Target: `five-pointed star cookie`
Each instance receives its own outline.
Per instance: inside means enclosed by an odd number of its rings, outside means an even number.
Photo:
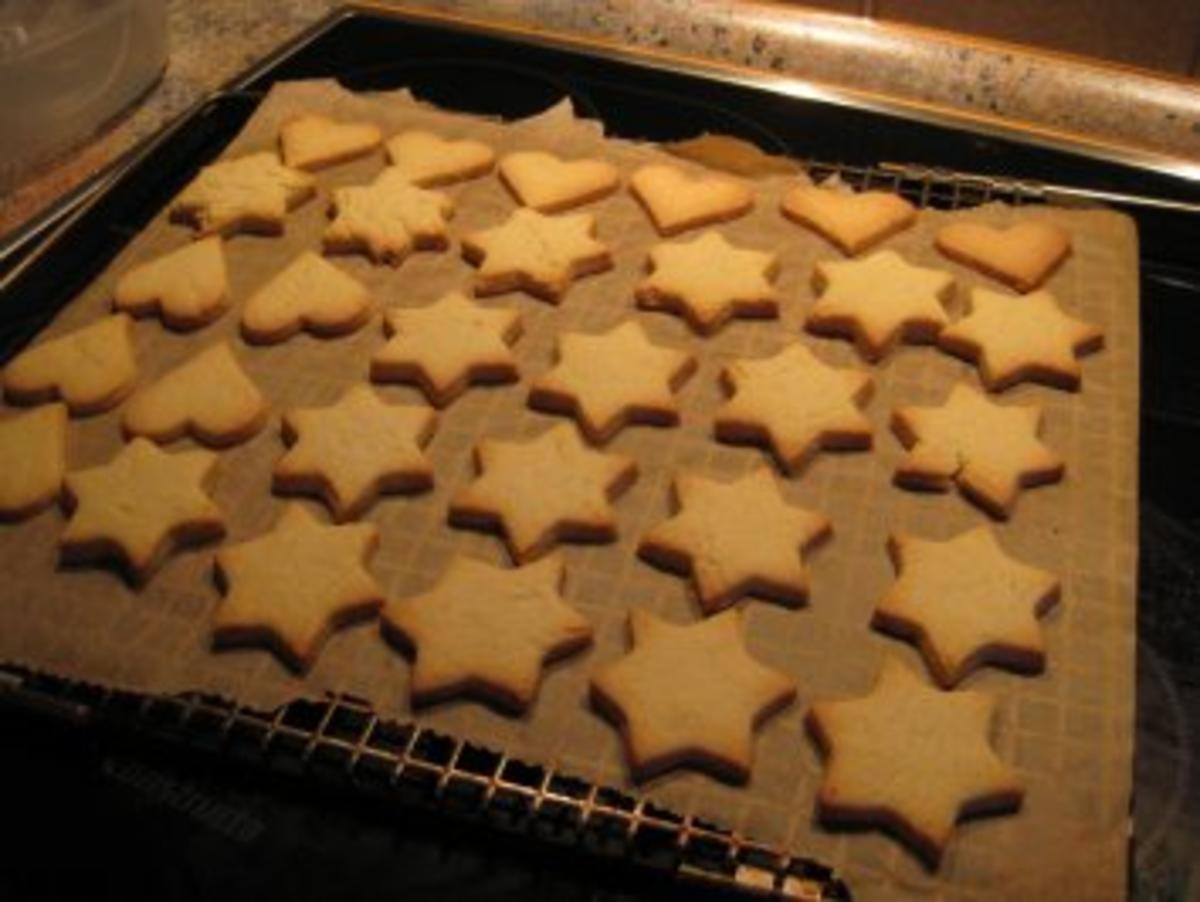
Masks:
[[[328,253],[364,253],[374,262],[397,266],[415,250],[444,250],[449,244],[446,220],[453,214],[453,203],[446,195],[414,186],[400,173],[388,167],[369,185],[338,188],[332,192],[332,220],[323,235],[323,248]]]
[[[374,381],[417,383],[434,406],[444,407],[460,395],[473,383],[499,383],[515,381],[519,376],[517,363],[510,346],[519,336],[521,329],[520,314],[515,310],[482,307],[458,292],[450,292],[432,304],[417,308],[390,308],[384,315],[385,330],[391,339],[371,357],[371,377]]]
[[[1045,290],[1017,297],[976,288],[971,294],[969,314],[943,331],[937,340],[941,348],[977,363],[983,384],[991,391],[999,391],[1023,381],[1033,381],[1068,390],[1078,389],[1082,372],[1076,356],[1100,349],[1103,343],[1103,333],[1099,327],[1064,314],[1053,296]]]
[[[309,171],[324,168],[368,154],[381,144],[382,135],[378,127],[368,122],[346,122],[315,114],[304,114],[292,118],[283,124],[279,132],[280,153],[286,165]]]
[[[988,527],[980,526],[945,541],[926,540],[907,535],[892,535],[888,547],[899,577],[877,606],[872,624],[899,637],[915,639],[938,683],[950,689],[980,665],[990,664],[1024,672],[1039,673],[1044,665],[1044,643],[1038,620],[1059,601],[1060,581],[1046,571],[1018,562],[1005,553]]]
[[[60,539],[62,557],[65,562],[88,562],[116,558],[135,582],[145,581],[170,550],[220,537],[225,533],[222,514],[203,488],[218,457],[208,450],[169,454],[147,439],[135,438],[107,464],[70,472],[65,477],[65,506],[71,514]]]
[[[1006,283],[1022,293],[1037,289],[1071,253],[1071,236],[1067,231],[1054,224],[1036,221],[1023,221],[1002,229],[975,222],[953,222],[939,229],[934,244],[946,256]]]
[[[863,358],[878,361],[900,340],[916,343],[931,343],[948,323],[945,306],[954,292],[954,280],[950,273],[911,265],[894,251],[882,251],[858,261],[820,261],[814,267],[813,284],[819,296],[806,318],[806,327],[816,334],[852,337]]]
[[[479,177],[491,171],[495,160],[495,153],[488,145],[472,140],[448,140],[424,130],[407,130],[386,141],[386,149],[392,166],[412,183],[421,187],[432,187]]]
[[[754,207],[753,192],[742,181],[715,175],[692,176],[678,168],[661,164],[651,164],[640,167],[630,178],[630,189],[649,215],[658,232],[664,236],[671,236],[699,226],[735,219],[747,213]]]
[[[59,496],[65,470],[67,423],[67,410],[63,404],[53,403],[0,419],[0,520],[22,519],[43,509]]]
[[[424,405],[400,405],[383,403],[367,385],[357,385],[346,391],[337,403],[328,407],[290,410],[283,415],[283,436],[292,447],[274,466],[274,488],[279,491],[314,494],[324,499],[337,523],[358,517],[374,502],[380,493],[424,491],[433,485],[433,468],[421,450],[433,435],[437,415]]]
[[[753,731],[762,721],[794,700],[796,688],[792,679],[759,663],[745,648],[740,613],[734,609],[686,626],[675,625],[635,607],[629,617],[633,648],[630,653],[592,677],[591,694],[593,704],[623,730],[632,776],[639,781],[681,765],[697,767],[731,782],[746,782],[751,768]]]
[[[908,227],[916,220],[917,212],[914,206],[899,195],[877,191],[854,192],[844,185],[826,185],[800,185],[790,190],[782,199],[781,210],[788,218],[810,228],[837,246],[844,254],[855,255]]]
[[[73,416],[103,412],[121,401],[135,386],[137,370],[133,347],[133,323],[126,314],[116,314],[62,336],[42,341],[21,352],[4,368],[2,379],[5,396],[11,403],[32,404],[58,399],[64,400]]]
[[[652,272],[635,290],[638,301],[643,308],[665,310],[683,316],[694,330],[702,334],[711,334],[733,317],[772,317],[778,314],[778,298],[771,283],[778,269],[778,259],[774,254],[734,247],[719,232],[709,231],[692,240],[659,244],[650,249],[649,262]]]
[[[283,165],[274,152],[260,152],[228,160],[223,160],[203,168],[196,177],[175,199],[171,213],[173,218],[192,224],[201,235],[219,234],[228,236],[240,231],[277,235],[282,232],[286,213],[316,194],[316,180],[312,175]]]
[[[214,640],[217,645],[267,644],[293,670],[302,671],[309,669],[328,635],[336,628],[379,611],[385,596],[365,566],[379,543],[378,528],[370,524],[324,525],[298,505],[290,505],[270,533],[217,551],[215,565],[217,579],[225,595],[214,613]]]
[[[696,369],[696,360],[692,354],[651,343],[640,325],[630,319],[601,334],[567,332],[558,339],[558,361],[552,369],[534,381],[529,394],[529,405],[547,411],[574,414],[587,438],[596,443],[606,442],[629,423],[672,425],[677,424],[679,416],[673,395]]]
[[[513,212],[505,224],[464,236],[462,245],[464,258],[479,267],[474,291],[480,295],[520,290],[547,301],[558,303],[573,281],[581,277],[609,269],[612,265],[611,250],[595,238],[595,220],[590,214],[547,216],[524,206]]]
[[[642,536],[638,552],[649,561],[675,571],[691,574],[702,612],[711,614],[729,606],[745,595],[756,595],[792,605],[804,604],[808,596],[808,574],[801,554],[831,534],[830,522],[824,515],[786,503],[772,474],[765,468],[758,468],[737,479],[725,482],[687,473],[677,475],[672,483],[678,513]]]
[[[489,701],[512,713],[524,712],[536,698],[544,663],[574,653],[590,643],[593,629],[587,619],[564,602],[560,594],[565,571],[561,560],[555,556],[515,569],[500,568],[457,555],[436,585],[422,594],[388,603],[381,621],[385,634],[416,655],[410,683],[413,704],[422,705],[463,694]]]
[[[1039,406],[1003,406],[991,402],[975,390],[961,383],[954,386],[945,404],[939,407],[904,407],[894,410],[891,427],[908,452],[896,470],[895,479],[900,486],[944,492],[955,482],[964,495],[998,519],[1008,518],[1020,489],[1058,481],[1064,472],[1064,460],[1038,439],[1042,413]]]
[[[530,441],[481,440],[474,453],[480,477],[459,490],[450,503],[449,518],[454,525],[501,530],[513,559],[524,563],[539,556],[561,540],[604,542],[614,539],[617,525],[610,503],[636,479],[636,461],[628,456],[598,452],[584,445],[573,426],[565,423],[556,425]]]
[[[715,434],[720,441],[769,445],[782,471],[794,476],[820,450],[854,450],[872,447],[871,425],[859,407],[870,397],[872,378],[862,371],[833,368],[821,362],[803,345],[794,341],[769,358],[736,360],[722,371],[722,380],[733,396],[716,411]]]
[[[114,309],[141,316],[157,313],[168,327],[179,330],[199,328],[218,318],[228,306],[227,275],[221,240],[218,236],[209,236],[132,268],[121,276],[114,289]]]
[[[590,159],[564,160],[543,151],[518,151],[504,156],[499,165],[499,173],[502,181],[520,203],[544,213],[560,212],[607,196],[619,188],[620,178],[617,169],[606,161]]]
[[[251,343],[273,343],[283,341],[303,330],[320,337],[334,337],[355,331],[369,319],[372,311],[371,294],[363,284],[312,251],[304,251],[250,296],[242,310],[241,329],[244,338]]]
[[[875,825],[889,829],[913,848],[930,868],[936,866],[957,822],[962,816],[1015,810],[1024,793],[1015,773],[998,758],[987,740],[994,709],[994,697],[977,691],[946,692],[927,685],[904,666],[890,657],[885,659],[876,686],[868,695],[855,699],[814,703],[807,717],[808,727],[827,756],[824,779],[818,792],[818,814],[828,824]]]

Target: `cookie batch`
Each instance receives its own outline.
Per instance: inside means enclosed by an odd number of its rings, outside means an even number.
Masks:
[[[789,304],[775,253],[734,243],[719,228],[756,208],[753,184],[694,167],[651,164],[626,173],[605,159],[567,158],[535,147],[501,156],[486,144],[415,129],[388,136],[372,123],[302,114],[279,129],[278,152],[258,152],[206,166],[172,203],[171,218],[192,228],[194,241],[130,266],[115,283],[109,316],[17,354],[0,376],[7,401],[29,409],[0,418],[0,516],[15,521],[62,503],[61,560],[74,564],[115,564],[138,586],[176,549],[220,543],[226,520],[207,489],[223,449],[251,439],[279,415],[279,452],[267,492],[316,498],[324,511],[293,503],[262,533],[217,545],[211,571],[223,594],[212,618],[213,644],[266,648],[297,673],[312,667],[328,634],[349,622],[377,617],[382,637],[411,661],[414,705],[467,695],[516,717],[536,704],[545,665],[589,646],[594,625],[562,595],[573,576],[556,550],[562,543],[609,543],[617,536],[616,508],[639,474],[638,458],[607,447],[622,430],[678,425],[680,395],[693,390],[706,340],[736,319],[772,320]],[[754,597],[797,608],[811,599],[809,566],[837,536],[836,513],[790,504],[780,489],[832,453],[868,454],[883,440],[904,446],[891,491],[958,492],[978,510],[979,525],[943,542],[895,531],[888,546],[897,579],[875,609],[873,627],[917,646],[928,676],[887,657],[873,689],[859,699],[804,698],[806,727],[826,758],[817,807],[823,823],[884,826],[934,868],[961,815],[1018,808],[1023,788],[988,741],[995,699],[957,685],[980,666],[1036,675],[1046,662],[1040,619],[1060,600],[1059,578],[1008,555],[987,522],[1013,517],[1021,492],[1064,478],[1064,458],[1042,439],[1040,405],[996,400],[997,393],[1027,381],[1046,391],[1084,389],[1079,356],[1099,350],[1104,336],[1041,287],[1071,253],[1071,236],[1059,227],[1020,218],[1005,231],[958,221],[937,233],[936,250],[981,274],[969,291],[948,271],[914,265],[885,243],[914,224],[922,213],[897,195],[799,179],[775,214],[822,237],[831,251],[797,276],[815,287],[803,328],[776,352],[721,361],[721,402],[708,412],[713,442],[761,449],[762,463],[739,479],[716,478],[697,466],[677,466],[671,484],[671,515],[636,539],[640,561],[690,583],[696,619],[673,624],[629,602],[627,654],[592,671],[589,705],[620,732],[635,781],[687,766],[737,784],[751,775],[756,727],[794,704],[798,686],[747,648],[739,602]],[[645,269],[620,323],[604,331],[560,331],[547,369],[522,372],[520,307],[487,304],[489,296],[522,292],[534,303],[565,304],[577,280],[600,279],[617,264],[616,236],[604,232],[604,203],[628,190],[662,239],[638,251]],[[459,553],[425,593],[389,598],[370,568],[380,529],[359,519],[376,505],[437,486],[449,488],[441,528],[494,533],[513,563],[501,568]],[[333,340],[366,327],[380,311],[383,335],[355,384],[329,406],[276,410],[242,362],[302,332]],[[474,445],[471,473],[438,473],[425,452],[446,409],[483,385],[523,392],[531,428],[518,437],[487,437]],[[957,381],[937,405],[898,405],[891,413],[892,439],[874,434],[867,416],[878,364],[904,343],[956,356],[978,368],[978,381]],[[282,235],[291,211],[320,197],[329,210],[319,247],[308,248],[251,291],[234,292],[223,244],[236,234]],[[459,289],[406,306],[386,306],[338,262],[347,254],[402,271],[410,256],[457,250],[470,267]],[[239,317],[241,342],[195,340],[194,350],[175,368],[149,382],[139,381],[130,318],[156,318],[171,332],[194,333],[225,315]],[[69,469],[69,420],[116,409],[127,445],[106,464]],[[455,230],[456,202],[439,187],[498,177],[515,203],[508,217],[479,230]],[[373,153],[389,161],[370,183],[323,188],[316,174]],[[691,332],[687,347],[651,341],[642,317],[678,316]],[[817,352],[821,342],[852,342],[859,363],[833,367]],[[390,403],[379,389],[392,383],[415,386],[425,403]],[[160,448],[186,438],[203,449]]]

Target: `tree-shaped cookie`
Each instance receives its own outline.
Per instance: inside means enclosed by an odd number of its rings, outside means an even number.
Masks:
[[[782,199],[781,210],[790,219],[808,227],[835,245],[846,255],[856,255],[913,224],[918,216],[915,207],[904,198],[890,192],[868,191],[857,193],[844,186],[822,185],[799,185],[789,190]]]
[[[736,360],[722,371],[722,381],[733,396],[715,412],[715,434],[719,440],[737,443],[766,444],[784,473],[797,474],[819,450],[854,450],[870,448],[872,441],[871,425],[858,405],[865,403],[873,387],[870,376],[858,370],[833,368],[821,362],[803,345],[794,341],[769,358]]]
[[[601,198],[615,192],[621,182],[616,167],[602,160],[584,159],[565,160],[543,151],[520,151],[507,154],[499,163],[499,173],[502,181],[520,203],[543,213],[557,213]]]
[[[369,153],[379,146],[383,137],[378,127],[368,122],[346,122],[315,114],[303,114],[287,120],[280,129],[279,138],[281,156],[286,165],[308,171],[316,170],[354,159]]]
[[[696,369],[696,359],[687,352],[651,343],[640,325],[629,319],[603,333],[595,334],[572,332],[563,333],[558,340],[558,358],[554,367],[533,382],[529,396],[530,407],[574,415],[585,435],[593,442],[604,443],[629,423],[672,425],[678,422],[679,416],[674,394]]]
[[[1067,231],[1053,224],[1036,221],[1022,221],[1003,229],[973,222],[953,222],[939,229],[934,244],[946,256],[995,278],[1022,292],[1034,291],[1061,265],[1071,252],[1071,237]]]
[[[41,341],[20,353],[5,367],[2,377],[5,396],[11,403],[32,404],[58,399],[64,401],[73,415],[86,415],[104,411],[118,403],[134,389],[137,371],[133,348],[132,323],[126,314],[117,314],[102,318],[94,323],[60,337]]]
[[[1014,771],[999,759],[988,740],[995,704],[992,696],[976,691],[946,692],[926,685],[905,666],[885,657],[876,685],[868,695],[850,700],[817,702],[810,709],[806,723],[826,755],[825,774],[818,793],[818,811],[822,820],[829,825],[876,826],[889,830],[911,847],[929,867],[936,867],[959,819],[966,816],[1015,810],[1024,793]]]
[[[402,174],[387,168],[369,185],[337,188],[332,191],[331,221],[323,234],[323,248],[328,253],[363,253],[374,262],[397,266],[415,250],[444,250],[449,244],[446,220],[453,214],[453,203],[446,195],[414,186]]]
[[[696,767],[730,782],[745,782],[750,775],[754,728],[794,699],[796,688],[792,679],[759,663],[745,648],[739,611],[726,611],[700,622],[682,626],[665,621],[637,608],[630,611],[629,622],[633,648],[626,656],[593,675],[590,693],[594,705],[622,729],[633,779],[639,781],[678,766]]]
[[[978,364],[982,383],[991,391],[999,391],[1023,381],[1032,381],[1069,390],[1078,389],[1081,379],[1081,369],[1076,356],[1097,350],[1103,345],[1103,332],[1098,326],[1066,315],[1050,292],[1040,291],[1017,297],[976,288],[971,294],[969,314],[942,331],[937,343],[945,350]]]
[[[22,519],[40,511],[59,497],[65,471],[67,424],[67,411],[64,405],[55,402],[0,419],[0,521]]]
[[[123,411],[122,426],[127,436],[143,436],[161,443],[173,441],[185,435],[211,447],[224,447],[246,440],[258,432],[266,422],[269,409],[267,401],[240,365],[227,342],[221,342],[197,353],[153,383],[137,391]]]
[[[114,289],[114,309],[138,316],[157,314],[168,327],[179,330],[199,328],[218,318],[228,307],[227,275],[221,239],[217,236],[211,236],[194,242],[130,269],[121,276]]]
[[[1020,490],[1060,480],[1064,470],[1063,458],[1038,440],[1042,415],[1040,406],[1003,406],[990,401],[973,389],[961,383],[955,385],[944,405],[937,407],[900,407],[893,412],[892,428],[908,452],[896,469],[895,481],[905,487],[944,492],[955,483],[964,495],[998,519],[1008,518]]]
[[[60,539],[62,559],[72,563],[87,563],[115,559],[133,581],[140,583],[147,579],[171,550],[221,537],[224,533],[223,516],[204,488],[218,457],[210,451],[166,452],[144,438],[135,438],[107,464],[70,472],[65,476],[65,508],[71,513]]]
[[[203,168],[196,177],[174,200],[171,212],[172,218],[192,224],[201,235],[219,234],[229,236],[239,231],[274,235],[282,233],[286,214],[314,195],[316,190],[316,179],[309,174],[282,164],[274,152],[260,152],[237,158],[223,160]]]
[[[220,549],[215,557],[216,576],[225,595],[214,613],[214,642],[220,646],[267,644],[289,668],[305,672],[312,664],[329,634],[344,624],[376,613],[384,602],[384,594],[365,566],[379,543],[379,532],[373,524],[322,525],[300,505],[290,505],[270,532],[256,538]]]
[[[385,145],[392,167],[413,184],[422,187],[433,187],[478,177],[490,173],[495,161],[495,153],[488,145],[470,139],[450,140],[424,130],[414,129],[405,131],[389,139]]]
[[[473,696],[516,714],[527,710],[536,697],[545,663],[574,653],[590,643],[593,629],[587,619],[563,601],[560,592],[564,577],[563,562],[556,556],[513,569],[496,567],[462,556],[455,556],[439,581],[428,592],[390,602],[382,614],[383,633],[415,656],[410,685],[413,703],[421,705],[460,695]]]
[[[690,240],[659,244],[651,248],[649,255],[650,275],[636,287],[636,297],[641,307],[668,311],[680,315],[700,334],[712,334],[733,317],[773,317],[777,315],[779,303],[772,282],[778,270],[778,259],[774,254],[735,247],[716,231],[710,231]]]
[[[677,474],[672,485],[677,508],[676,515],[651,529],[641,539],[638,551],[644,558],[667,569],[691,575],[702,612],[709,615],[731,605],[747,594],[798,606],[807,600],[809,580],[802,553],[830,535],[830,522],[824,515],[786,503],[773,476],[762,466],[735,480],[723,481],[688,473]]]
[[[360,516],[383,493],[408,493],[426,490],[433,485],[433,468],[422,450],[433,435],[437,419],[433,411],[422,405],[386,404],[365,384],[351,387],[335,404],[328,407],[289,410],[283,416],[283,436],[291,446],[274,468],[274,488],[279,491],[315,494],[332,510],[334,520],[340,522]]]
[[[464,236],[462,245],[464,257],[479,268],[474,288],[477,295],[486,295],[520,290],[553,303],[559,303],[572,282],[580,277],[610,269],[613,262],[609,248],[595,238],[595,220],[590,214],[547,216],[529,208],[520,208],[512,213],[507,221],[501,225]]]
[[[628,456],[598,452],[584,445],[573,426],[565,423],[554,426],[533,439],[523,441],[481,440],[474,453],[480,474],[476,480],[460,489],[451,500],[449,516],[453,525],[500,530],[515,561],[524,563],[539,556],[560,541],[606,542],[616,537],[616,520],[610,502],[624,491],[636,478],[636,461]]]
[[[355,331],[369,319],[372,311],[372,298],[366,287],[345,272],[311,251],[304,251],[249,297],[242,310],[241,327],[243,336],[252,343],[273,343],[283,341],[303,330],[320,337],[333,337]]]
[[[753,193],[745,184],[737,180],[717,175],[691,175],[678,168],[663,164],[649,164],[638,169],[630,179],[631,191],[646,210],[659,233],[664,236],[672,236],[696,227],[737,218],[749,212],[754,204]]]
[[[890,537],[889,549],[898,577],[876,608],[873,623],[879,629],[917,642],[936,680],[949,689],[978,667],[989,664],[1027,673],[1040,672],[1044,665],[1044,642],[1038,620],[1059,601],[1060,581],[1046,571],[1019,562],[1005,553],[988,527],[980,526],[941,542],[901,534]]]
[[[460,395],[473,383],[501,383],[515,381],[519,376],[517,362],[510,347],[521,332],[520,314],[515,310],[483,307],[458,292],[450,292],[432,304],[415,308],[390,307],[384,314],[385,331],[391,337],[372,357],[370,370],[373,381],[416,383],[434,406],[444,407]]]
[[[950,273],[911,265],[895,251],[880,251],[859,261],[819,261],[814,268],[813,285],[819,296],[806,317],[806,327],[816,334],[850,337],[864,358],[875,361],[887,354],[897,342],[931,343],[949,322],[945,307],[954,292],[954,280]]]

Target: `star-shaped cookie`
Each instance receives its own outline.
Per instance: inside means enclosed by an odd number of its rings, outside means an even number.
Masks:
[[[276,343],[287,339],[303,330],[320,337],[334,337],[355,331],[369,320],[372,310],[371,294],[363,284],[315,253],[304,251],[247,299],[242,311],[241,330],[244,338],[251,343]]]
[[[815,334],[851,337],[864,358],[875,362],[888,353],[897,342],[926,343],[933,341],[949,322],[945,307],[954,292],[954,280],[950,273],[912,265],[891,250],[878,252],[861,260],[847,261],[820,261],[814,267],[813,284],[819,295],[806,318],[806,327]]]
[[[861,371],[831,367],[821,362],[803,345],[794,341],[769,358],[736,360],[722,371],[722,381],[733,396],[715,412],[715,435],[720,441],[769,445],[782,471],[791,475],[798,473],[819,450],[858,450],[872,447],[871,425],[858,406],[866,402],[872,389],[872,377]]]
[[[478,177],[490,173],[496,156],[490,146],[474,140],[449,140],[425,130],[407,130],[386,141],[386,149],[392,166],[412,183],[421,187],[433,187]]]
[[[502,181],[520,203],[544,213],[560,212],[607,196],[619,188],[620,178],[617,169],[606,161],[590,159],[564,160],[543,151],[518,151],[506,155],[499,164],[499,173]]]
[[[690,175],[678,168],[663,164],[649,164],[638,169],[630,178],[630,189],[649,215],[658,232],[664,236],[672,236],[696,227],[734,219],[746,214],[754,207],[753,192],[742,181],[715,175]]]
[[[274,152],[260,152],[228,160],[223,160],[203,168],[192,182],[175,199],[171,212],[172,218],[192,224],[201,235],[221,234],[227,236],[240,232],[279,234],[283,231],[286,214],[316,193],[316,180],[312,175],[282,164]]]
[[[464,258],[478,267],[475,294],[484,295],[520,290],[553,303],[559,303],[573,280],[612,268],[612,258],[609,248],[596,239],[594,217],[589,214],[547,216],[524,207],[514,211],[504,224],[465,236],[462,243]]]
[[[1005,520],[1011,512],[1019,490],[1060,480],[1064,470],[1064,460],[1038,439],[1042,415],[1040,406],[1003,406],[991,402],[975,390],[961,383],[954,386],[945,404],[939,407],[904,407],[894,410],[891,427],[908,452],[896,469],[895,482],[905,487],[944,492],[954,482],[963,494],[993,516]]]
[[[433,485],[433,468],[421,450],[432,437],[437,420],[433,411],[422,405],[385,404],[367,385],[356,385],[345,392],[336,404],[321,408],[296,409],[285,412],[282,422],[284,439],[292,446],[273,469],[275,490],[318,495],[328,506],[336,523],[359,517],[382,493],[408,493],[426,490]]]
[[[214,643],[219,646],[266,644],[291,668],[302,673],[312,664],[329,634],[349,622],[373,615],[384,603],[384,594],[365,566],[380,541],[377,527],[371,524],[322,525],[300,505],[289,505],[270,533],[217,551],[214,570],[224,595],[214,614]]]
[[[593,675],[591,686],[592,704],[622,729],[633,779],[640,781],[678,766],[694,766],[730,782],[744,782],[749,778],[754,728],[794,700],[796,686],[792,679],[759,663],[745,648],[740,613],[731,609],[700,622],[682,626],[663,621],[644,610],[631,609],[629,622],[633,646],[629,654]]]
[[[168,327],[178,330],[194,329],[207,324],[218,318],[228,307],[227,275],[221,241],[217,235],[190,243],[131,269],[121,276],[114,289],[114,309],[139,316],[157,313]]]
[[[630,422],[673,426],[680,419],[673,395],[696,369],[696,358],[689,353],[651,343],[640,325],[630,319],[603,333],[595,334],[572,332],[562,333],[558,340],[558,360],[554,367],[533,382],[529,396],[530,406],[547,411],[574,415],[585,435],[596,444],[606,442]]]
[[[807,717],[807,725],[826,755],[825,775],[818,793],[818,813],[830,825],[875,825],[892,831],[915,851],[929,867],[937,865],[959,819],[968,815],[1011,811],[1019,806],[1024,792],[1013,770],[1001,761],[987,740],[994,710],[994,697],[977,691],[947,692],[928,686],[895,659],[885,658],[876,686],[868,695],[855,699],[814,703]]]
[[[1097,350],[1103,345],[1103,333],[1099,326],[1065,315],[1051,293],[1040,291],[1016,297],[976,288],[971,294],[970,313],[941,332],[937,342],[945,350],[978,364],[981,380],[990,391],[999,391],[1023,381],[1033,381],[1068,390],[1079,389],[1082,370],[1076,356]]]
[[[712,334],[733,317],[775,317],[778,313],[778,297],[771,283],[778,270],[778,259],[774,254],[735,247],[716,231],[708,231],[693,240],[659,244],[651,248],[649,258],[651,274],[634,289],[639,305],[644,308],[664,310],[680,315],[700,334]]]
[[[1071,236],[1067,231],[1053,224],[1036,221],[1023,221],[1002,229],[975,222],[953,222],[939,229],[934,244],[944,255],[1001,281],[1022,292],[1034,291],[1061,265],[1071,252]]]
[[[824,515],[786,503],[771,472],[760,467],[735,480],[721,481],[687,473],[677,474],[672,485],[678,513],[642,536],[638,550],[644,558],[667,569],[691,575],[701,609],[706,616],[729,606],[745,595],[754,595],[797,606],[807,601],[809,580],[802,553],[829,536],[832,526]]]
[[[135,386],[137,371],[133,348],[133,331],[131,319],[126,314],[116,314],[57,338],[42,341],[21,352],[5,367],[1,379],[7,401],[19,404],[34,404],[57,399],[64,401],[73,415],[84,415],[102,412],[120,402]]]
[[[516,569],[499,568],[457,555],[436,585],[422,594],[388,603],[381,621],[385,635],[416,655],[410,685],[414,705],[423,705],[459,695],[473,696],[516,714],[524,712],[535,700],[545,663],[576,652],[591,643],[592,627],[585,617],[565,603],[560,593],[565,571],[561,559],[552,556]]]
[[[453,203],[447,196],[412,185],[400,172],[387,168],[369,185],[338,188],[332,192],[331,220],[322,237],[325,253],[364,253],[374,262],[397,266],[415,250],[445,250],[449,244],[446,220],[453,214]]]
[[[67,426],[67,410],[63,404],[53,403],[0,419],[0,521],[22,519],[42,510],[59,496],[65,470]]]
[[[905,535],[892,535],[888,546],[898,577],[876,608],[872,624],[887,632],[916,641],[938,683],[950,689],[978,667],[988,664],[1028,673],[1040,672],[1044,666],[1044,642],[1038,620],[1059,601],[1060,581],[1046,571],[1018,562],[1005,553],[989,528],[980,526],[942,542]]]
[[[781,202],[781,210],[790,219],[808,227],[834,244],[846,255],[856,255],[911,225],[916,220],[917,212],[913,205],[897,194],[878,191],[854,192],[847,187],[824,185],[800,185],[788,191]]]
[[[431,305],[415,308],[389,308],[384,315],[385,331],[391,338],[371,358],[371,377],[374,381],[416,383],[434,406],[444,407],[460,395],[473,383],[501,383],[515,381],[519,376],[517,362],[510,346],[520,336],[521,320],[517,310],[483,307],[458,292],[450,292]]]
[[[636,461],[629,456],[597,452],[584,445],[573,426],[565,423],[554,426],[535,438],[524,441],[481,440],[474,453],[480,477],[454,494],[448,513],[453,525],[501,530],[513,559],[523,563],[538,557],[559,541],[607,542],[616,536],[616,523],[610,502],[632,484],[637,472]]]
[[[346,122],[315,114],[303,114],[289,119],[280,129],[279,138],[281,155],[286,165],[308,171],[324,168],[366,155],[380,145],[383,137],[378,127],[368,122]]]
[[[64,562],[85,563],[115,558],[134,582],[144,582],[171,550],[221,537],[224,533],[223,515],[204,489],[218,456],[210,451],[168,453],[144,438],[135,438],[107,464],[67,473],[64,484],[66,508],[71,514],[59,541]]]

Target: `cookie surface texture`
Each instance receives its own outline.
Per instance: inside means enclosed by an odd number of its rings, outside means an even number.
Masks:
[[[324,168],[366,155],[379,146],[383,137],[378,127],[368,122],[345,122],[314,114],[304,114],[290,119],[281,127],[279,137],[281,154],[285,165],[308,171]]]
[[[211,236],[194,242],[130,269],[119,278],[114,290],[114,308],[138,316],[157,314],[168,327],[179,330],[195,329],[214,321],[227,309],[229,303],[226,266],[220,237]]]
[[[62,403],[41,405],[30,411],[17,413],[0,419],[0,521],[21,519],[39,512],[59,497],[66,467],[67,409]]]
[[[474,696],[516,714],[524,711],[535,701],[545,663],[582,649],[592,641],[592,627],[587,619],[564,601],[560,593],[564,578],[564,566],[557,556],[516,568],[500,568],[460,555],[453,558],[444,574],[430,590],[412,597],[389,602],[381,619],[385,634],[416,654],[410,683],[413,703],[421,705],[460,695]]]
[[[420,187],[433,187],[484,176],[492,170],[496,155],[488,145],[474,140],[449,140],[425,130],[408,130],[389,139],[385,144],[391,165],[407,180]]]
[[[274,235],[282,233],[286,214],[313,196],[316,191],[316,181],[312,175],[282,164],[274,152],[260,152],[237,158],[219,161],[203,168],[193,181],[178,195],[172,206],[171,217],[192,224],[201,235],[231,235],[242,231]]]
[[[846,255],[856,255],[912,225],[917,217],[916,207],[897,194],[875,191],[855,192],[817,185],[800,185],[787,191],[781,203],[782,212],[790,219],[808,227],[835,245]]]
[[[539,151],[519,151],[508,154],[500,161],[499,170],[502,181],[520,203],[544,213],[560,212],[604,197],[612,193],[619,187],[620,179],[617,169],[603,160],[587,159],[564,160],[550,153]]]
[[[1067,231],[1055,225],[1028,220],[1003,229],[970,222],[951,223],[939,230],[935,239],[936,248],[948,257],[997,279],[1022,292],[1030,292],[1037,289],[1071,253],[1071,237]]]
[[[323,337],[333,337],[355,331],[369,319],[372,311],[372,298],[367,288],[351,276],[313,252],[305,251],[251,295],[244,305],[241,322],[242,335],[252,343],[273,343],[285,340],[302,331]]]
[[[622,729],[633,779],[642,780],[678,766],[697,767],[729,782],[745,782],[749,777],[753,755],[753,732],[759,724],[794,700],[796,685],[790,678],[759,663],[745,648],[741,615],[736,611],[726,611],[701,622],[681,626],[665,621],[637,608],[630,611],[629,622],[633,648],[627,655],[593,675],[591,686],[593,704]]]
[[[415,250],[445,250],[449,243],[447,219],[453,214],[454,205],[447,195],[417,187],[406,180],[402,175],[388,167],[371,184],[338,188],[332,191],[332,220],[323,233],[323,247],[326,253],[364,253],[372,262],[398,266]]]
[[[672,236],[696,227],[734,219],[744,215],[754,207],[754,195],[747,185],[737,180],[715,175],[692,176],[677,168],[663,164],[650,164],[640,168],[631,176],[630,187],[649,215],[657,231],[664,236]]]

